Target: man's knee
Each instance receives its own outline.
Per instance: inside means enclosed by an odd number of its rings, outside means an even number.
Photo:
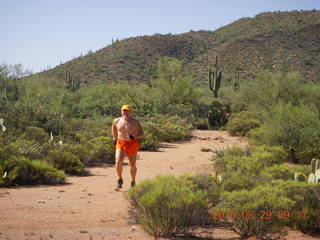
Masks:
[[[116,159],[116,161],[115,165],[118,166],[122,166],[123,164],[123,159]]]

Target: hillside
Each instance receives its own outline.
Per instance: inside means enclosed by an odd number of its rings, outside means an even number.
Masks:
[[[208,66],[212,64],[215,56],[219,56],[226,78],[232,78],[235,68],[239,69],[241,78],[251,77],[262,70],[266,69],[274,71],[286,70],[293,71],[299,71],[308,81],[320,82],[320,57],[320,11],[308,11],[276,12],[259,14],[252,18],[243,18],[215,31],[192,31],[182,34],[172,35],[172,34],[134,37],[118,41],[94,53],[79,57],[42,73],[46,76],[53,76],[61,81],[65,81],[66,72],[80,79],[83,84],[88,84],[98,81],[109,82],[118,82],[127,81],[132,83],[139,82],[149,82],[156,77],[156,62],[162,56],[168,56],[177,58],[183,61],[190,74],[200,83],[206,83]]]

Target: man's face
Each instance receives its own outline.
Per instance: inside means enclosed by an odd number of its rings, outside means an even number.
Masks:
[[[131,110],[124,109],[123,111],[122,109],[122,116],[125,117],[131,117]]]

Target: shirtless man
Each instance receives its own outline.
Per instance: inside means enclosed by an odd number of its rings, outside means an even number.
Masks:
[[[125,157],[127,156],[129,160],[130,165],[131,183],[131,187],[135,187],[135,181],[137,169],[136,166],[137,152],[140,146],[138,140],[138,139],[143,137],[144,135],[141,125],[138,120],[131,117],[132,111],[132,107],[128,105],[123,105],[121,109],[122,117],[114,119],[112,126],[112,132],[114,143],[116,147],[116,155],[115,153],[116,162],[115,166],[117,175],[118,177],[116,190],[121,190],[123,182],[122,173],[122,164]]]

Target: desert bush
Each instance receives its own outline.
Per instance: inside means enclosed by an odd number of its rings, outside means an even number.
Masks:
[[[299,172],[307,176],[311,173],[311,168],[310,164],[308,165],[300,165],[297,164],[295,165],[290,166],[292,170],[296,173],[300,173]]]
[[[210,159],[214,162],[214,166],[217,171],[220,172],[224,172],[228,170],[227,167],[228,162],[233,161],[237,162],[240,161],[241,157],[246,156],[248,156],[247,155],[244,150],[243,150],[239,147],[233,147],[231,148],[227,148],[226,150],[222,156],[223,157],[216,157],[216,156],[215,152]]]
[[[39,143],[35,141],[31,141],[20,139],[16,139],[18,140],[13,143],[10,144],[13,145],[18,149],[18,150],[20,154],[32,160],[40,159],[44,157],[45,155],[45,148]]]
[[[261,72],[253,79],[251,79],[242,84],[240,89],[237,93],[230,97],[233,112],[246,111],[250,109],[255,109],[261,111],[268,112],[270,111],[279,104],[283,103],[287,103],[291,102],[293,105],[297,105],[302,102],[307,98],[308,94],[308,90],[302,78],[298,73],[294,72],[290,72],[285,74],[281,73]]]
[[[153,117],[148,120],[150,121],[157,124],[160,132],[159,133],[159,140],[162,141],[170,142],[187,140],[189,138],[190,134],[191,124],[190,124],[184,119],[178,116],[170,116],[154,115]]]
[[[91,165],[89,164],[106,163],[115,163],[115,148],[111,137],[107,137],[101,136],[100,137],[96,137],[91,139],[85,144],[88,151],[87,152],[91,157],[91,161],[85,163]]]
[[[63,134],[65,138],[69,139],[74,142],[79,143],[81,139],[81,133],[85,130],[87,125],[87,121],[83,119],[72,118],[68,118],[65,125],[65,130],[64,128]]]
[[[14,156],[22,156],[18,148],[15,144],[11,144],[9,145],[0,145],[0,163],[8,159],[9,157]]]
[[[306,105],[294,106],[290,104],[279,104],[267,120],[263,126],[264,130],[255,133],[264,134],[258,137],[263,144],[282,146],[284,150],[288,153],[288,157],[291,162],[298,163],[309,164],[312,158],[319,156],[319,146],[316,144],[320,142],[320,125],[319,114],[317,110],[311,107],[305,106]]]
[[[141,140],[140,142],[141,144],[141,150],[146,150],[155,151],[159,149],[160,145],[159,137],[160,131],[157,124],[151,122],[147,122],[143,124],[144,136]]]
[[[280,146],[275,146],[261,145],[259,146],[253,146],[249,147],[246,151],[248,152],[250,156],[259,158],[262,163],[266,166],[270,166],[274,164],[278,164],[283,163],[286,161],[288,155],[287,154],[284,149]]]
[[[7,176],[3,180],[3,184],[7,186],[18,185],[41,184],[56,184],[61,183],[65,180],[66,176],[63,171],[58,170],[52,166],[45,163],[41,161],[36,160],[32,161],[24,157],[16,157],[12,156],[6,160],[2,164],[2,171],[7,172]]]
[[[237,114],[229,120],[227,127],[227,130],[230,135],[235,136],[246,136],[248,132],[252,129],[257,128],[261,125],[260,121],[258,119],[254,118],[253,114],[249,112],[241,112]]]
[[[39,143],[42,144],[49,141],[49,134],[46,132],[41,128],[31,126],[27,126],[23,134],[22,133],[21,138],[31,141],[34,141]]]
[[[208,120],[206,119],[198,119],[200,120],[195,120],[197,121],[193,122],[193,126],[197,129],[202,130],[208,130],[209,126],[208,125]]]
[[[261,171],[261,177],[266,179],[265,180],[265,181],[278,180],[280,179],[285,180],[294,180],[295,173],[296,172],[287,166],[288,165],[282,164],[276,164],[269,167],[267,167]]]
[[[16,129],[23,133],[25,129],[31,126],[30,134],[34,134],[38,130],[32,129],[32,127],[43,128],[47,133],[52,132],[56,135],[60,134],[63,128],[64,122],[61,112],[57,112],[49,106],[42,104],[35,100],[34,102],[30,101],[21,101],[14,105],[7,114],[7,118],[11,120],[8,123],[8,128]]]
[[[88,146],[83,144],[75,143],[71,144],[67,143],[65,143],[61,146],[53,146],[55,147],[50,149],[50,150],[54,150],[54,149],[63,151],[64,152],[69,152],[73,154],[79,158],[84,165],[87,165],[90,161],[88,160],[92,158],[89,153],[89,149],[87,149]]]
[[[202,224],[210,219],[210,216],[208,212],[208,194],[202,190],[196,189],[194,184],[189,180],[184,177],[158,176],[154,179],[144,181],[135,187],[129,190],[128,195],[134,210],[132,212],[141,224],[143,229],[154,237],[170,237],[175,235],[187,233],[191,229]]]
[[[145,135],[141,142],[141,150],[156,150],[160,147],[160,142],[168,142],[181,141],[189,139],[190,133],[191,125],[187,123],[187,121],[177,116],[163,116],[157,114],[153,116],[145,119],[145,120],[142,124],[144,131]]]
[[[276,238],[285,234],[284,227],[287,223],[287,219],[278,217],[279,212],[288,211],[288,212],[292,211],[294,205],[294,201],[287,198],[279,188],[268,186],[258,186],[250,191],[245,190],[230,192],[224,192],[219,203],[212,213],[214,219],[222,219],[220,220],[231,222],[232,226],[231,229],[243,238],[254,236],[264,239]]]
[[[219,202],[220,196],[222,192],[222,189],[220,181],[215,177],[213,175],[207,174],[208,175],[200,174],[195,175],[193,174],[186,174],[179,177],[183,178],[181,179],[186,179],[187,181],[191,181],[191,186],[194,191],[200,190],[205,191],[208,195],[208,199],[209,207],[213,207],[214,206]]]
[[[286,197],[294,201],[294,205],[291,214],[288,225],[301,231],[305,233],[314,234],[320,234],[320,215],[319,211],[320,207],[320,184],[312,184],[304,182],[286,181],[276,181],[272,183],[272,186],[277,186],[281,188],[284,192]]]
[[[84,165],[83,164],[78,157],[73,154],[69,152],[65,152],[58,149],[57,150],[53,150],[49,151],[46,161],[51,164],[56,168],[64,171],[65,173],[70,174],[79,174],[83,173],[84,169],[83,170]]]
[[[230,148],[226,150],[223,157],[219,158],[214,158],[213,160],[215,168],[221,176],[222,180],[222,186],[225,191],[232,191],[244,189],[251,189],[260,184],[264,182],[266,177],[261,175],[261,172],[267,167],[277,164],[282,163],[286,157],[286,153],[282,149],[278,147],[259,146],[255,146],[242,151],[240,148],[236,147]]]
[[[209,160],[214,161],[218,162],[215,160],[219,159],[221,159],[225,156],[227,149],[228,148],[219,149],[213,148],[215,149],[207,149],[212,152],[213,152],[213,154],[209,159]]]
[[[3,169],[1,161],[0,162],[0,186],[4,186],[5,184],[4,180],[5,172]]]
[[[229,105],[225,105],[217,100],[214,100],[209,106],[208,117],[208,121],[210,128],[215,129],[217,129],[226,124],[228,121],[229,116],[231,111]]]
[[[270,166],[274,164],[278,164],[284,162],[287,156],[286,152],[280,147],[274,146],[270,146],[263,145],[259,146],[252,146],[244,150],[238,147],[227,148],[224,152],[222,156],[217,158],[214,156],[211,158],[214,162],[215,168],[220,172],[224,172],[237,170],[242,164],[242,159],[250,158],[248,162],[251,162],[261,167]]]

